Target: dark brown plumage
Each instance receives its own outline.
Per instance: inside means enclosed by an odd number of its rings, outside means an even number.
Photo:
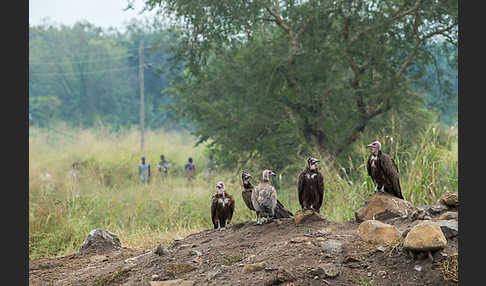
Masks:
[[[307,161],[307,167],[303,170],[299,176],[298,185],[298,192],[299,202],[303,210],[304,209],[312,209],[319,213],[323,202],[324,186],[324,180],[323,176],[315,165],[315,164],[320,161],[314,158],[309,158]]]
[[[242,195],[243,200],[248,208],[253,211],[255,211],[251,199],[251,197],[254,187],[251,183],[250,181],[251,175],[245,172],[243,172],[242,177],[243,188]]]
[[[224,185],[221,181],[217,183],[218,192],[212,197],[211,210],[211,216],[214,227],[216,229],[224,230],[226,226],[230,223],[234,212],[235,202],[233,196],[228,193],[224,190]]]
[[[393,195],[401,199],[404,199],[401,190],[399,179],[399,172],[394,160],[386,154],[381,151],[381,142],[376,141],[368,145],[368,147],[372,148],[372,153],[368,156],[367,167],[368,174],[372,179],[375,185],[375,192],[378,191],[385,192]]]

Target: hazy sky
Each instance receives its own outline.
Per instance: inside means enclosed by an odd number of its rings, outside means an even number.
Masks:
[[[29,0],[29,24],[35,25],[40,23],[42,19],[48,17],[52,23],[71,25],[80,20],[86,20],[98,26],[107,28],[111,26],[119,28],[123,26],[123,23],[133,18],[141,18],[147,16],[153,16],[154,12],[146,13],[140,15],[138,14],[143,7],[143,0],[135,0],[135,10],[122,11],[128,4],[128,0]]]

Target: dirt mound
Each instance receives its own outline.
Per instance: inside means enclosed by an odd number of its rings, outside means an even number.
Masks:
[[[292,219],[280,219],[261,226],[256,226],[254,221],[233,224],[224,231],[208,230],[193,234],[168,246],[166,251],[148,250],[122,248],[108,253],[78,257],[74,255],[52,259],[38,259],[30,261],[29,272],[30,285],[122,285],[186,285],[182,281],[195,281],[194,285],[456,285],[458,284],[443,277],[451,277],[450,271],[444,273],[446,262],[457,253],[458,236],[450,239],[444,249],[435,253],[433,263],[425,257],[413,259],[404,252],[400,243],[387,247],[379,247],[361,240],[357,233],[359,224],[353,221],[340,223],[325,221],[316,221],[297,226]],[[386,222],[398,228],[400,232],[404,233],[419,222],[404,218],[395,218]],[[333,251],[325,251],[324,245],[331,240],[340,246]],[[156,283],[164,280],[168,283]]]

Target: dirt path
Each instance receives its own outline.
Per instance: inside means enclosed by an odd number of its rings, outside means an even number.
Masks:
[[[352,222],[339,223],[324,221],[313,222],[304,226],[295,226],[293,219],[281,219],[262,226],[256,226],[254,222],[246,222],[232,225],[224,231],[208,230],[193,234],[170,245],[168,253],[160,256],[151,250],[133,249],[124,248],[107,253],[82,256],[74,255],[52,259],[36,259],[29,262],[29,285],[151,285],[149,281],[156,281],[180,279],[194,281],[196,285],[457,285],[457,283],[444,280],[444,275],[441,270],[442,264],[450,256],[458,252],[458,237],[450,239],[445,249],[434,254],[434,263],[426,258],[413,259],[402,252],[400,247],[393,248],[387,247],[383,253],[375,246],[362,241],[357,235],[358,223]],[[336,277],[329,277],[318,267],[323,264],[329,264],[340,271]],[[417,223],[404,219],[391,222],[402,231]],[[263,270],[247,273],[242,273],[246,265],[264,262]],[[333,252],[323,250],[321,243],[332,241],[339,246]],[[414,268],[421,268],[420,272]]]

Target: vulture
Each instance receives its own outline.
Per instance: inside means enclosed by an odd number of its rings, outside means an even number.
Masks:
[[[307,167],[300,173],[298,181],[298,194],[299,202],[303,210],[310,209],[314,210],[315,212],[320,213],[320,209],[322,205],[323,200],[324,188],[324,180],[323,176],[316,165],[320,161],[315,158],[311,157],[307,159]]]
[[[251,176],[248,172],[243,172],[242,175],[242,181],[243,187],[242,196],[243,200],[248,208],[253,211],[255,211],[252,200],[252,195],[254,188],[250,181]],[[285,208],[281,202],[277,200],[276,206],[274,211],[274,215],[276,219],[283,218],[288,218],[294,215],[293,214],[293,213],[286,209]]]
[[[404,199],[402,195],[401,188],[399,180],[399,172],[394,160],[387,155],[381,151],[381,144],[378,140],[366,146],[371,148],[372,151],[368,158],[367,165],[367,170],[368,174],[372,179],[375,185],[375,192],[379,191],[385,193],[385,192],[393,195],[401,199]]]
[[[257,225],[262,225],[260,218],[265,214],[267,219],[266,222],[270,222],[275,215],[275,210],[277,202],[277,194],[276,189],[272,186],[268,177],[276,175],[273,171],[269,170],[263,170],[263,179],[254,189],[251,196],[252,204],[256,212],[257,216]]]
[[[220,231],[224,230],[226,226],[230,223],[233,215],[235,205],[235,201],[232,195],[228,194],[224,189],[224,183],[220,180],[216,185],[217,189],[217,193],[212,197],[211,212],[211,216],[213,224],[215,229],[219,229]]]

